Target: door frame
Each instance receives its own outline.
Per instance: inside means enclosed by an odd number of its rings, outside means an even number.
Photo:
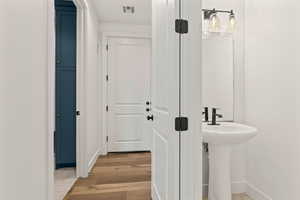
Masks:
[[[102,117],[103,121],[102,128],[103,135],[102,136],[103,146],[104,152],[102,152],[103,155],[107,155],[108,151],[108,145],[107,141],[108,133],[108,114],[106,110],[106,105],[109,105],[108,96],[108,85],[106,79],[106,77],[108,73],[108,61],[107,63],[108,55],[107,46],[109,38],[114,37],[119,38],[117,37],[123,38],[121,37],[134,38],[142,38],[152,40],[152,36],[151,33],[136,33],[116,32],[102,32],[102,65],[103,67],[102,72],[103,76],[102,87],[102,93],[103,101],[102,109]],[[152,66],[151,69],[152,71]]]
[[[85,111],[86,104],[84,92],[85,90],[85,68],[84,68],[86,61],[86,15],[87,5],[85,0],[73,0],[77,10],[77,35],[76,74],[76,104],[77,110],[80,110],[81,116],[76,118],[76,177],[88,177],[88,166],[86,160],[86,134],[85,136],[86,124]],[[48,175],[47,188],[47,200],[55,200],[54,179],[55,164],[54,153],[54,142],[55,120],[55,49],[55,8],[54,0],[47,0],[46,7],[47,5],[47,22],[46,27],[48,31],[47,40],[47,48],[48,56],[47,54],[48,78],[47,82],[48,104],[47,108],[48,126],[47,128],[48,132],[47,141],[46,170]]]
[[[86,117],[85,119],[86,114],[85,89],[85,84],[86,80],[85,75],[86,53],[86,13],[87,5],[84,0],[73,0],[77,10],[77,41],[76,72],[76,109],[80,112],[80,116],[77,116],[76,121],[76,171],[77,177],[88,177],[88,167],[86,157],[86,134],[85,136],[86,128]]]

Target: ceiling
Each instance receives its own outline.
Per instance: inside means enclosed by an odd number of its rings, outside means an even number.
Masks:
[[[150,25],[151,23],[151,0],[90,0],[96,8],[97,13],[100,21],[102,22],[121,23],[131,24],[144,25]],[[133,14],[127,14],[123,13],[123,6],[134,6],[135,8],[135,13]]]

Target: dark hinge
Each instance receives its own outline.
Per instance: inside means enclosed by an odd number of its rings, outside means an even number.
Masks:
[[[80,116],[80,111],[76,111],[76,115],[79,116]]]
[[[108,112],[108,108],[109,109],[107,104],[106,108],[106,112]]]
[[[110,141],[109,140],[109,137],[107,135],[106,137],[106,142]]]
[[[178,131],[187,131],[188,129],[188,118],[186,117],[179,117],[175,118],[175,130]]]
[[[188,21],[183,19],[176,19],[175,24],[175,29],[176,33],[183,34],[189,33],[188,32]]]
[[[106,48],[107,52],[109,48],[108,44],[107,43]]]
[[[106,81],[110,80],[109,79],[109,76],[107,74],[106,76]]]

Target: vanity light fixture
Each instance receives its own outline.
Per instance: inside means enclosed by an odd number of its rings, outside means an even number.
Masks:
[[[204,26],[211,32],[216,32],[220,31],[221,25],[220,19],[219,18],[217,14],[220,13],[227,13],[229,14],[228,31],[233,32],[235,28],[236,24],[236,20],[235,15],[233,10],[227,11],[229,10],[216,10],[215,8],[213,9],[202,9],[202,10],[204,17]]]

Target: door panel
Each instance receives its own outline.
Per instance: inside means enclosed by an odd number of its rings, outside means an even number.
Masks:
[[[143,130],[144,115],[134,114],[123,114],[125,115],[118,114],[120,115],[115,115],[116,119],[115,118],[116,134],[116,138],[118,138],[118,141],[125,141],[123,142],[132,141],[142,141],[141,133]],[[123,130],[127,130],[127,134],[122,134],[124,133]]]
[[[152,110],[154,117],[154,122],[152,127],[153,141],[153,147],[152,158],[153,162],[152,169],[152,196],[153,200],[178,200],[180,192],[179,177],[179,134],[175,130],[174,120],[178,116],[179,110],[179,80],[178,47],[178,37],[174,31],[176,10],[175,1],[161,0],[152,0],[152,6],[153,12],[152,19],[153,63],[152,94]]]
[[[57,67],[60,68],[74,68],[76,65],[76,13],[76,9],[58,8],[56,10],[56,48]]]
[[[168,175],[168,142],[165,138],[161,136],[163,134],[159,133],[156,129],[153,130],[154,136],[154,141],[153,150],[154,148],[153,155],[154,153],[153,160],[153,168],[156,169],[152,179],[156,181],[153,184],[156,193],[159,198],[160,199],[167,199]]]
[[[76,165],[76,13],[75,9],[65,8],[56,8],[56,90],[56,117],[55,126],[56,130],[55,137],[55,150],[56,166],[57,168],[66,167],[72,167]]]
[[[108,41],[109,48],[108,55],[108,73],[109,75],[108,90],[109,114],[108,129],[109,140],[108,145],[108,151],[112,152],[127,151],[142,151],[149,150],[148,140],[149,136],[149,132],[147,126],[147,121],[146,102],[150,100],[151,54],[151,43],[149,39],[137,38],[110,38]]]

